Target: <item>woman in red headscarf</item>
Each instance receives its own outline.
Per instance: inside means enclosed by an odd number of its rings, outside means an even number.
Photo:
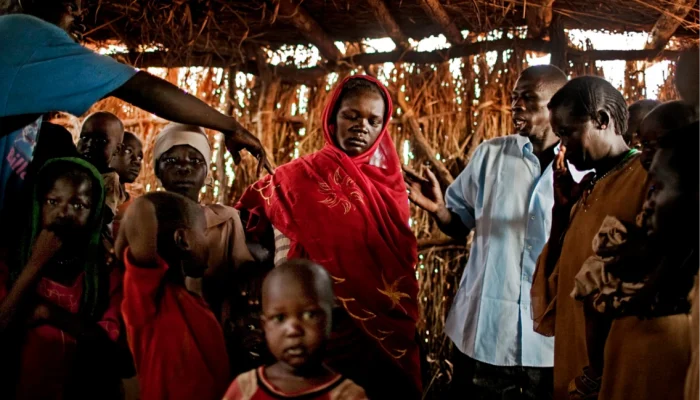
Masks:
[[[258,234],[273,225],[275,233],[275,264],[287,258],[308,258],[325,267],[333,279],[337,305],[333,318],[334,326],[327,354],[329,364],[364,388],[370,398],[419,398],[422,390],[418,344],[415,339],[418,312],[415,268],[418,243],[409,227],[409,204],[398,155],[387,129],[392,113],[392,102],[387,89],[377,80],[369,76],[358,75],[345,78],[334,90],[323,114],[323,128],[326,144],[321,150],[284,165],[249,188],[242,197],[237,207],[249,211],[248,231]]]

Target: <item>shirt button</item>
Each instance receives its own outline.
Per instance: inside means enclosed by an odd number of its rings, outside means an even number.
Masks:
[[[535,220],[535,216],[533,216],[535,215],[531,216],[531,220]]]
[[[533,248],[531,247],[533,246],[529,245],[526,247],[530,250]]]

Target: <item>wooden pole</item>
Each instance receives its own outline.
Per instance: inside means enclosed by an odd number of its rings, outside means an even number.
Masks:
[[[453,45],[462,44],[464,40],[460,30],[459,30],[442,5],[439,0],[419,0],[420,3],[425,13],[437,24],[441,27],[444,34],[448,41]]]
[[[525,17],[528,29],[528,37],[537,38],[544,36],[552,21],[553,17],[553,13],[552,11],[554,0],[529,0],[524,3]]]
[[[435,167],[436,176],[442,185],[447,186],[453,182],[454,178],[445,166],[436,156],[437,152],[432,148],[424,134],[422,132],[417,118],[412,108],[408,104],[400,91],[395,91],[394,98],[402,111],[402,120],[408,127],[413,137],[414,148],[422,155],[428,159],[431,164]]]
[[[278,16],[285,19],[294,25],[297,30],[311,43],[315,45],[319,50],[320,54],[330,61],[338,61],[342,56],[340,50],[335,46],[334,42],[326,32],[310,14],[305,10],[301,4],[294,4],[292,0],[277,0],[279,7],[279,12]]]
[[[490,51],[502,51],[510,49],[519,49],[544,53],[551,53],[553,43],[539,39],[501,39],[501,40],[470,43],[454,46],[450,48],[426,52],[409,51],[405,52],[396,51],[381,53],[362,54],[343,58],[337,63],[307,68],[297,68],[293,66],[267,66],[284,82],[315,85],[318,79],[321,79],[330,72],[342,72],[351,66],[380,64],[388,62],[398,63],[435,64],[454,58],[475,55]],[[163,52],[145,52],[143,53],[118,53],[111,56],[136,67],[164,67],[168,68],[197,66],[218,67],[228,67],[234,64],[242,72],[260,75],[258,66],[253,60],[242,63],[232,62],[224,62],[207,54],[193,54],[186,60],[179,60],[165,57]],[[579,61],[612,60],[623,60],[627,61],[655,59],[665,59],[676,60],[681,51],[664,50],[660,52],[656,50],[583,50],[567,47],[566,54],[568,59]]]
[[[383,0],[366,0],[373,12],[377,20],[393,41],[397,47],[397,50],[404,51],[410,48],[408,39],[402,31],[400,27],[393,17],[392,14]]]
[[[563,71],[565,71],[568,65],[567,61],[568,39],[564,29],[564,25],[560,15],[556,15],[553,19],[550,26],[551,54],[551,59],[550,64],[555,65]]]
[[[651,31],[645,49],[650,50],[662,50],[675,32],[689,13],[695,4],[696,0],[676,0],[670,3],[665,13],[660,16]]]

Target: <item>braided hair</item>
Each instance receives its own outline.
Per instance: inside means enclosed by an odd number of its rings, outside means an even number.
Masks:
[[[623,135],[627,131],[628,115],[627,105],[622,94],[603,78],[592,76],[583,76],[571,80],[565,85],[553,96],[548,105],[549,110],[567,105],[571,106],[572,115],[579,117],[587,117],[601,125],[599,111],[604,110],[610,115],[617,135]]]

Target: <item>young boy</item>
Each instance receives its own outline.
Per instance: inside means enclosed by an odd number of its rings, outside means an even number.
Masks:
[[[662,104],[661,102],[651,99],[641,99],[629,105],[628,110],[629,114],[627,131],[623,136],[626,143],[632,148],[637,148],[641,147],[639,132],[640,126],[646,115],[656,107]]]
[[[125,130],[122,145],[112,160],[110,167],[116,171],[119,177],[120,189],[126,196],[125,202],[117,207],[117,213],[114,218],[113,231],[115,235],[119,228],[119,223],[131,201],[130,195],[126,190],[124,185],[128,183],[130,184],[134,182],[140,173],[143,159],[143,148],[142,143],[137,136]]]
[[[102,175],[105,183],[105,203],[111,212],[111,215],[106,222],[110,223],[112,218],[116,215],[118,207],[126,201],[127,197],[126,192],[120,182],[118,173],[109,167],[114,157],[120,149],[124,136],[124,128],[121,120],[113,114],[106,112],[96,112],[87,117],[83,123],[77,148],[81,156],[95,166]]]
[[[646,170],[649,170],[653,158],[658,146],[658,142],[665,134],[671,130],[681,128],[698,120],[698,112],[694,106],[689,103],[682,101],[671,101],[662,104],[649,112],[642,122],[639,129],[639,138],[642,149],[641,160],[642,164]]]
[[[252,353],[260,353],[258,349],[249,347],[253,343],[262,345],[262,336],[253,335],[248,327],[258,321],[257,317],[253,318],[249,315],[252,298],[247,296],[248,293],[258,293],[264,275],[254,263],[245,241],[245,233],[237,209],[219,204],[201,205],[206,221],[206,232],[207,246],[209,250],[208,267],[203,279],[187,278],[186,283],[188,289],[202,294],[223,327],[234,376],[260,364]],[[179,194],[197,202],[208,175],[212,152],[205,131],[200,127],[175,123],[170,123],[156,136],[153,152],[155,175],[166,191]],[[251,272],[256,279],[245,279],[246,272]]]
[[[140,173],[143,159],[143,145],[139,138],[131,132],[124,131],[122,144],[114,156],[111,161],[110,166],[119,176],[121,185],[134,183]]]
[[[124,281],[125,298],[122,308],[129,344],[132,351],[140,385],[141,400],[160,399],[221,399],[229,379],[229,365],[222,330],[212,312],[199,296],[187,291],[184,284],[185,276],[201,277],[205,271],[208,252],[205,235],[206,224],[203,211],[196,203],[178,194],[159,192],[139,197],[129,206],[119,231],[116,246],[118,254],[122,255],[126,270]]]
[[[113,398],[119,394],[118,377],[115,367],[127,353],[116,344],[120,332],[121,274],[117,268],[107,268],[100,246],[100,232],[102,228],[103,188],[99,172],[86,161],[74,157],[48,161],[38,175],[32,213],[31,229],[17,257],[6,257],[0,261],[0,331],[3,335],[3,344],[17,352],[18,360],[2,356],[3,362],[14,364],[9,370],[14,372],[1,387],[0,398],[19,398],[65,399],[78,398]]]
[[[263,283],[263,324],[268,347],[277,360],[275,364],[249,371],[237,377],[227,391],[224,400],[259,400],[301,398],[312,400],[359,400],[367,398],[363,389],[351,381],[329,369],[323,362],[325,345],[331,331],[331,314],[334,300],[331,279],[324,269],[311,261],[296,259],[282,264],[270,272]]]

